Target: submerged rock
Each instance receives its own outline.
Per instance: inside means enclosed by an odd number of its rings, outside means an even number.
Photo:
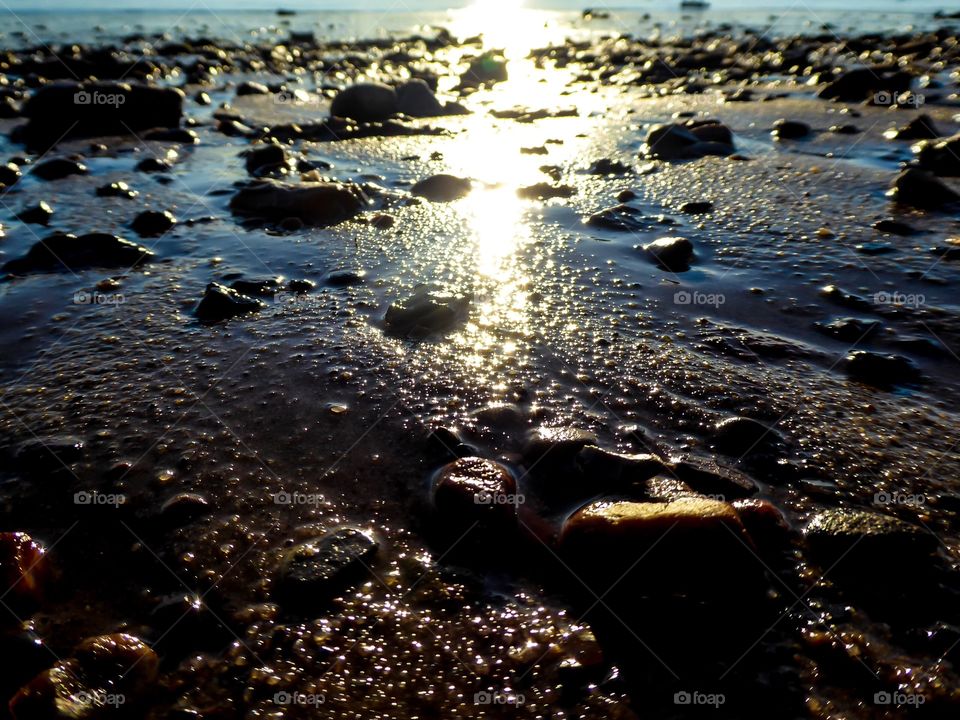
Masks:
[[[367,564],[378,550],[379,544],[368,532],[347,526],[295,546],[284,553],[276,582],[276,591],[282,602],[301,607],[313,607],[332,597],[368,575]]]
[[[153,128],[177,128],[182,120],[184,93],[174,88],[122,83],[96,83],[56,82],[42,86],[32,95],[23,108],[23,115],[29,122],[16,133],[16,139],[31,147],[44,150],[65,139],[110,136],[122,136]]]
[[[843,561],[845,568],[859,567],[873,569],[880,565],[889,565],[891,572],[896,572],[899,563],[921,561],[935,552],[939,544],[935,535],[920,527],[891,516],[868,511],[841,508],[820,511],[811,518],[803,532],[808,548],[817,559],[828,565]]]
[[[882,233],[891,234],[906,237],[916,235],[919,231],[912,226],[904,222],[890,218],[875,222],[872,227]]]
[[[131,224],[131,228],[142,237],[157,237],[167,232],[176,225],[177,219],[168,211],[156,211],[151,210],[140,213]]]
[[[587,226],[620,232],[639,232],[645,229],[647,225],[642,221],[643,215],[640,210],[625,204],[603,209],[590,216],[584,221]]]
[[[15,274],[70,271],[96,267],[134,267],[150,261],[156,255],[147,248],[116,236],[104,233],[94,233],[78,237],[72,234],[56,233],[34,244],[25,256],[7,262],[2,268],[4,272]]]
[[[117,181],[97,188],[96,193],[97,197],[118,197],[126,199],[135,199],[140,193],[133,189],[125,182]]]
[[[633,168],[625,163],[607,158],[602,158],[592,163],[589,167],[586,172],[592,175],[624,175],[632,172]]]
[[[814,327],[821,332],[844,342],[856,343],[873,336],[882,328],[882,324],[876,320],[848,317],[838,318],[827,323],[815,323]]]
[[[411,297],[390,304],[385,316],[385,323],[388,330],[393,333],[405,336],[411,334],[422,335],[445,331],[451,328],[463,319],[469,307],[470,299],[462,295],[441,292],[422,285],[417,287]]]
[[[568,185],[552,185],[548,183],[539,183],[532,185],[518,188],[517,195],[524,199],[538,200],[542,201],[554,198],[569,198],[576,194],[577,190],[573,187]]]
[[[47,181],[53,181],[63,179],[72,175],[85,175],[89,173],[88,167],[74,160],[63,158],[55,158],[43,161],[32,167],[31,174]]]
[[[448,464],[440,470],[434,483],[433,500],[442,520],[458,525],[469,525],[476,522],[499,524],[516,522],[517,509],[522,499],[517,493],[517,483],[511,472],[500,463],[476,457],[464,457]]]
[[[960,177],[960,133],[942,140],[922,142],[915,146],[916,160],[919,167],[941,177]]]
[[[37,204],[23,209],[16,216],[20,221],[31,224],[48,225],[54,212],[53,208],[46,201],[42,201]]]
[[[694,257],[694,249],[693,244],[689,239],[682,237],[665,237],[643,246],[643,250],[647,253],[651,260],[665,270],[673,272],[683,272],[688,270]]]
[[[911,360],[905,357],[896,355],[886,355],[870,351],[858,350],[847,355],[844,362],[846,372],[853,379],[881,389],[888,389],[898,385],[916,384],[921,378],[920,372]]]
[[[22,178],[22,173],[18,165],[11,162],[0,164],[0,192],[4,192],[17,183]]]
[[[394,88],[380,83],[358,83],[341,90],[335,97],[331,106],[331,115],[335,117],[347,118],[362,122],[376,122],[386,120],[400,113],[399,98]]]
[[[282,221],[292,217],[307,225],[316,226],[334,225],[358,215],[368,205],[368,200],[361,187],[351,183],[305,183],[297,185],[268,181],[259,181],[240,190],[231,200],[230,207],[233,213],[237,215],[271,221]]]
[[[946,205],[960,201],[960,196],[929,172],[916,168],[908,168],[897,177],[887,195],[897,203],[922,209],[931,210],[940,208]]]
[[[582,473],[597,481],[599,486],[614,488],[640,483],[658,475],[670,472],[663,460],[652,454],[627,455],[611,452],[592,445],[586,445],[580,449],[576,456],[576,463]]]
[[[727,455],[742,456],[753,453],[767,452],[782,442],[782,437],[770,426],[748,417],[732,417],[723,420],[716,424],[711,440],[711,446],[717,451]]]
[[[909,141],[933,139],[943,136],[936,127],[932,119],[928,115],[924,114],[911,119],[906,125],[899,128],[888,130],[883,133],[885,137],[892,140],[902,140]]]
[[[195,311],[196,316],[202,323],[214,323],[247,313],[258,311],[267,306],[261,301],[244,295],[231,288],[215,283],[211,283],[207,286],[204,296]]]
[[[447,174],[438,174],[417,182],[411,189],[411,193],[416,196],[423,197],[434,202],[451,202],[466,196],[472,190],[472,181],[467,178],[462,178]]]

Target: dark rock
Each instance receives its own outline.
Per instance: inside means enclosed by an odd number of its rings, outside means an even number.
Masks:
[[[632,167],[622,162],[606,158],[602,158],[591,164],[587,171],[588,174],[595,175],[620,175],[627,174],[632,172]]]
[[[639,210],[628,205],[620,205],[606,208],[588,217],[585,221],[586,226],[621,232],[639,232],[646,229],[642,214]]]
[[[621,203],[625,203],[637,198],[637,195],[635,191],[627,189],[620,192],[616,197],[617,201]]]
[[[862,67],[850,70],[831,80],[817,95],[821,98],[849,102],[858,102],[873,98],[878,94],[884,94],[890,98],[889,105],[900,94],[909,90],[913,78],[909,73],[885,67]]]
[[[472,181],[466,178],[462,178],[446,174],[438,174],[417,182],[411,189],[411,193],[416,196],[423,197],[434,202],[450,202],[466,196],[472,190]]]
[[[683,203],[678,207],[679,212],[686,214],[702,214],[711,212],[713,209],[713,203],[709,201],[692,201]]]
[[[331,115],[335,117],[347,118],[362,122],[376,122],[386,120],[400,113],[399,99],[395,90],[387,85],[376,83],[359,83],[348,87],[338,93],[331,106]]]
[[[153,128],[175,128],[180,126],[184,96],[181,90],[136,84],[56,82],[42,87],[33,94],[23,108],[23,115],[30,120],[17,137],[31,147],[43,150],[67,138],[122,136]]]
[[[183,144],[197,144],[201,141],[198,135],[195,131],[185,128],[159,128],[146,133],[143,137],[144,140],[158,142],[167,142]]]
[[[396,90],[397,106],[400,112],[407,116],[419,118],[437,117],[446,114],[445,108],[436,97],[433,91],[424,80],[416,78],[398,86]]]
[[[763,553],[768,550],[785,548],[789,542],[790,526],[783,514],[776,506],[766,500],[751,498],[735,500],[732,504],[750,536],[754,541],[759,551]]]
[[[379,213],[370,218],[370,222],[371,226],[379,230],[383,231],[391,229],[396,223],[396,218],[390,214],[384,213]]]
[[[390,332],[404,336],[412,334],[421,335],[445,331],[451,328],[464,318],[469,307],[470,299],[461,295],[445,293],[433,290],[421,284],[409,298],[391,304],[385,315],[385,325]]]
[[[152,647],[166,658],[171,657],[179,658],[188,653],[204,650],[212,651],[221,649],[235,639],[234,633],[222,623],[200,595],[188,592],[181,592],[161,598],[150,614],[149,623],[155,630],[156,637]]]
[[[732,143],[727,141],[729,131],[723,126],[716,127],[712,124],[691,128],[676,124],[654,125],[649,132],[641,149],[641,154],[647,157],[660,159],[668,161],[694,159],[712,155],[726,156],[735,152]],[[704,136],[718,139],[705,140],[698,136],[695,131]]]
[[[874,308],[872,304],[864,298],[832,284],[823,287],[820,292],[824,297],[837,304],[849,308],[861,310],[873,310]]]
[[[84,444],[80,439],[70,436],[59,436],[55,437],[47,437],[26,443],[19,447],[15,455],[15,466],[21,472],[33,475],[50,474],[65,471],[65,467],[81,459],[84,452]]]
[[[502,82],[508,80],[507,63],[503,56],[493,51],[489,51],[472,59],[467,69],[460,78],[458,90],[467,90]]]
[[[7,190],[18,182],[22,175],[20,168],[15,163],[9,162],[5,164],[0,164],[0,192]]]
[[[543,201],[554,198],[569,198],[576,194],[576,188],[566,185],[552,185],[548,183],[539,183],[532,185],[518,188],[517,193],[518,197],[525,199],[538,200]]]
[[[160,509],[161,516],[164,521],[174,527],[182,526],[209,513],[211,509],[209,502],[204,496],[196,493],[183,492],[173,496],[164,502]]]
[[[771,135],[777,140],[787,140],[804,138],[810,135],[811,131],[810,126],[805,123],[783,119],[779,119],[774,123]]]
[[[711,440],[711,446],[717,451],[726,455],[739,456],[744,456],[748,454],[767,452],[782,443],[782,437],[770,426],[748,417],[731,417],[723,420],[716,424]]]
[[[336,287],[350,286],[363,283],[366,275],[365,271],[339,270],[330,273],[326,279],[327,284]]]
[[[627,455],[610,452],[593,445],[586,445],[579,450],[576,457],[576,463],[582,473],[595,481],[598,486],[612,489],[639,483],[669,471],[663,460],[651,454]]]
[[[97,267],[135,267],[151,260],[155,255],[151,250],[121,238],[105,233],[94,233],[78,237],[71,234],[56,233],[34,244],[25,256],[9,261],[2,267],[3,271],[13,274],[68,271]]]
[[[170,171],[173,166],[172,162],[164,158],[150,157],[142,160],[135,165],[135,170],[139,172],[150,173],[165,173]]]
[[[854,249],[858,252],[870,256],[874,256],[888,254],[896,252],[896,248],[889,244],[877,242],[869,242],[865,243],[857,244]]]
[[[168,211],[154,211],[151,210],[140,213],[132,222],[131,227],[136,233],[142,237],[156,237],[162,235],[167,232],[176,225],[177,219]]]
[[[753,480],[742,472],[718,463],[711,459],[690,455],[686,455],[671,458],[668,464],[669,474],[686,484],[702,495],[726,499],[748,497],[756,493],[757,487]]]
[[[887,194],[891,199],[900,204],[927,210],[937,209],[949,204],[960,201],[960,196],[950,188],[936,178],[932,173],[915,168],[908,168],[897,177],[891,189]]]
[[[54,212],[53,208],[46,201],[42,201],[37,204],[23,209],[17,215],[17,219],[25,223],[44,225],[48,225]]]
[[[282,602],[297,607],[314,607],[368,576],[368,564],[379,549],[378,542],[367,532],[354,528],[342,528],[295,546],[284,554],[276,582],[276,591]]]
[[[688,270],[694,257],[694,249],[693,244],[689,239],[682,237],[665,237],[643,246],[643,249],[652,260],[663,269],[673,272],[683,272]]]
[[[120,197],[126,199],[133,199],[140,195],[138,191],[131,189],[127,183],[120,181],[108,184],[97,188],[96,193],[97,197]]]
[[[598,441],[597,436],[592,432],[568,426],[558,427],[540,427],[530,431],[523,449],[523,456],[528,466],[541,463],[572,465],[578,454],[588,445],[596,445]]]
[[[281,221],[287,218],[296,218],[309,226],[326,226],[338,224],[359,214],[369,202],[360,186],[350,183],[304,183],[297,185],[284,184],[272,181],[259,181],[240,190],[232,199],[230,205],[232,212],[237,215],[274,221]]]
[[[465,457],[448,464],[439,471],[433,488],[433,500],[436,508],[444,521],[468,527],[474,523],[501,525],[516,522],[517,508],[522,499],[518,496],[516,480],[507,468],[496,462],[476,457]]]
[[[830,133],[844,135],[851,135],[858,134],[862,131],[856,126],[851,124],[845,124],[841,125],[834,125],[829,128]]]
[[[926,141],[919,143],[915,148],[917,166],[939,177],[960,177],[960,133],[947,138],[936,141]]]
[[[259,300],[246,296],[232,289],[216,283],[210,283],[207,287],[204,295],[195,312],[198,319],[204,323],[214,323],[264,308],[266,304]]]
[[[932,119],[928,115],[924,114],[916,117],[911,120],[905,125],[899,128],[886,131],[884,136],[892,140],[898,140],[909,141],[935,139],[943,136],[935,126]]]
[[[704,121],[697,124],[688,124],[687,127],[692,134],[702,142],[717,143],[733,146],[733,133],[728,127],[716,121]]]
[[[884,219],[873,224],[872,227],[882,233],[891,234],[907,237],[915,235],[920,231],[904,222],[893,219]]]
[[[251,297],[258,297],[271,298],[283,290],[283,278],[269,278],[262,280],[238,280],[231,283],[231,288],[241,294]]]
[[[257,174],[281,168],[287,164],[287,159],[284,147],[271,143],[253,148],[246,153],[245,165],[249,174]]]
[[[873,336],[883,327],[879,321],[858,318],[847,317],[838,318],[827,323],[815,323],[814,327],[821,332],[829,336],[848,343],[857,343]]]
[[[878,566],[897,567],[906,562],[909,568],[914,562],[924,562],[938,547],[937,538],[927,530],[891,516],[860,510],[840,508],[820,511],[810,519],[803,532],[808,548],[817,560],[830,567],[842,562],[845,569],[857,568],[875,570]]]
[[[215,128],[217,132],[229,137],[249,137],[255,134],[255,130],[236,119],[232,118],[225,118],[217,121]]]
[[[895,355],[886,355],[868,351],[858,350],[847,355],[844,362],[847,374],[853,379],[881,389],[888,389],[896,385],[904,385],[915,384],[920,380],[921,376],[918,369],[908,358]]]
[[[76,161],[64,158],[54,158],[40,162],[31,169],[31,174],[36,176],[46,181],[52,181],[59,180],[74,175],[86,175],[89,171],[85,165]]]
[[[238,85],[236,91],[237,97],[256,95],[266,95],[270,94],[270,89],[264,84],[252,81],[245,81]]]
[[[316,287],[316,282],[306,279],[292,279],[287,284],[287,290],[290,292],[303,294],[313,291]]]

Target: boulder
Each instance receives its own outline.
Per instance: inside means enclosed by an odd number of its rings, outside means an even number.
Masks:
[[[438,174],[417,182],[411,189],[411,193],[416,196],[423,197],[434,202],[450,202],[466,196],[472,190],[472,181],[467,178],[462,178],[446,174]]]
[[[396,91],[391,87],[378,83],[358,83],[341,90],[335,97],[331,106],[331,115],[335,117],[346,118],[362,122],[377,122],[389,119],[400,112],[400,102]]]
[[[916,168],[908,168],[899,174],[892,187],[886,195],[899,204],[926,210],[934,210],[953,203],[960,201],[960,195],[935,177],[931,172]]]
[[[419,118],[436,117],[446,114],[445,108],[436,97],[433,91],[424,80],[416,78],[398,86],[396,90],[399,112],[409,116]]]

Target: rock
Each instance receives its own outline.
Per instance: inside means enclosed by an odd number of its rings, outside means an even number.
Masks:
[[[580,449],[576,456],[576,463],[583,474],[588,476],[602,488],[618,488],[643,482],[655,476],[669,471],[663,460],[651,454],[624,455],[604,450],[594,445],[586,445]]]
[[[43,599],[52,575],[50,565],[43,547],[27,534],[22,532],[1,532],[0,537],[0,582],[3,586],[5,595],[4,600],[18,613],[29,614],[39,606]],[[4,617],[0,622],[0,627],[16,621],[11,617]]]
[[[177,219],[168,211],[157,211],[150,210],[140,213],[131,224],[131,228],[142,237],[156,237],[162,235],[167,232],[176,225]]]
[[[265,85],[261,83],[253,81],[246,81],[237,85],[236,94],[239,97],[255,95],[266,95],[270,94],[270,89]]]
[[[250,137],[256,133],[252,128],[236,119],[232,118],[225,118],[217,121],[215,128],[217,132],[229,137]]]
[[[776,506],[766,500],[751,498],[735,500],[732,504],[748,533],[761,553],[767,550],[785,548],[789,541],[790,526],[783,514]]]
[[[53,158],[42,162],[32,167],[31,174],[36,176],[45,181],[53,181],[63,179],[72,175],[85,175],[89,173],[88,167],[76,161],[64,158]]]
[[[34,244],[25,256],[7,262],[1,269],[5,272],[16,275],[43,272],[57,272],[99,267],[136,267],[153,259],[156,254],[147,248],[116,236],[104,233],[94,233],[78,237],[71,234],[56,233]]]
[[[496,462],[476,457],[464,457],[448,464],[440,470],[434,483],[433,496],[434,504],[442,519],[457,525],[467,526],[477,523],[500,525],[515,523],[518,506],[523,500],[517,493],[517,482],[507,468]]]
[[[396,90],[386,85],[378,83],[358,83],[341,90],[335,97],[331,106],[331,115],[335,117],[347,118],[362,122],[377,122],[389,119],[400,112],[399,100]]]
[[[853,135],[858,134],[862,131],[857,126],[850,124],[845,124],[841,125],[831,125],[828,132],[841,135]]]
[[[431,290],[428,286],[422,285],[417,287],[412,295],[404,300],[394,302],[389,307],[385,316],[385,323],[388,331],[402,336],[415,335],[423,335],[446,331],[463,319],[471,301],[465,296]]]
[[[44,225],[48,225],[53,214],[54,210],[46,201],[42,201],[37,204],[23,209],[17,214],[17,219],[25,223]]]
[[[96,83],[56,82],[42,86],[32,95],[23,108],[23,115],[30,121],[17,133],[17,139],[36,149],[44,150],[64,139],[113,136],[122,136],[153,128],[177,128],[181,123],[184,95],[180,90],[174,88],[122,83]]]
[[[890,569],[906,562],[906,567],[912,567],[913,563],[922,562],[935,552],[939,544],[936,536],[925,529],[888,515],[853,509],[840,508],[820,511],[812,516],[802,533],[812,555],[828,568],[842,562],[844,570],[874,570],[880,566]]]
[[[896,355],[886,355],[868,351],[858,350],[847,355],[844,361],[845,370],[852,379],[881,389],[889,389],[896,385],[909,385],[918,383],[921,378],[920,372],[909,358]]]
[[[960,196],[936,178],[932,173],[915,168],[908,168],[897,177],[891,189],[887,193],[888,197],[900,204],[927,210],[937,209],[949,204],[960,201]]]
[[[918,143],[914,148],[917,164],[920,168],[940,177],[960,177],[960,133],[947,138],[936,141],[926,141]]]
[[[651,260],[665,270],[673,272],[683,272],[688,270],[694,257],[693,243],[685,237],[665,237],[643,246],[643,250],[647,253]]]
[[[861,296],[855,294],[835,285],[831,284],[823,287],[820,292],[822,296],[839,305],[850,308],[861,310],[874,310],[873,304]]]
[[[627,174],[632,172],[632,167],[619,161],[614,160],[607,158],[602,158],[591,164],[586,173],[592,175],[620,175]]]
[[[396,218],[392,215],[385,213],[379,213],[370,218],[370,222],[371,226],[379,230],[384,231],[391,229],[396,223]]]
[[[275,170],[281,168],[287,164],[287,159],[285,151],[283,147],[274,143],[270,143],[252,148],[246,152],[245,165],[248,173],[253,174],[258,174]]]
[[[174,527],[180,527],[192,521],[209,513],[211,509],[209,502],[204,496],[196,493],[183,492],[175,495],[164,502],[160,509],[160,514],[164,522]]]
[[[695,159],[711,155],[727,156],[735,152],[732,143],[725,140],[729,131],[714,129],[710,130],[691,128],[676,124],[662,124],[653,126],[650,130],[641,149],[641,154],[647,157],[669,161]],[[706,137],[724,138],[724,140],[704,140],[693,131],[696,130]],[[703,125],[702,129],[713,125]]]
[[[686,214],[702,214],[711,212],[713,209],[713,203],[709,201],[691,201],[682,203],[678,208],[679,212]]]
[[[751,478],[735,469],[722,465],[711,459],[690,455],[684,455],[671,458],[667,465],[670,475],[688,485],[701,495],[726,499],[748,497],[756,493],[757,487]]]
[[[811,131],[810,126],[805,123],[783,119],[779,119],[774,123],[771,135],[777,140],[787,140],[804,138],[810,135]]]
[[[97,188],[96,193],[97,197],[118,197],[126,199],[133,199],[140,195],[138,191],[131,189],[127,182],[117,181]]]
[[[770,451],[782,442],[782,437],[770,426],[748,417],[731,417],[723,420],[716,424],[711,439],[711,447],[722,454],[734,456],[743,456],[753,453],[760,453]]]
[[[140,639],[128,634],[112,634],[87,639],[78,646],[71,657],[59,661],[51,668],[43,672],[19,691],[10,702],[10,712],[13,720],[33,720],[39,718],[51,720],[93,720],[117,715],[122,708],[123,713],[131,712],[144,693],[157,679],[159,661],[155,652]]]
[[[142,160],[135,165],[135,170],[139,172],[150,173],[165,173],[170,171],[174,164],[169,160],[164,158],[150,157]]]
[[[882,233],[891,234],[906,237],[912,236],[917,234],[918,230],[906,223],[893,219],[884,219],[873,224],[872,227]]]
[[[884,94],[891,99],[885,104],[891,104],[894,98],[900,94],[909,90],[913,78],[909,73],[880,66],[853,69],[843,73],[829,82],[818,93],[818,97],[847,102],[856,102],[872,99],[878,94]]]
[[[687,127],[692,135],[702,142],[717,143],[733,146],[733,133],[728,127],[716,121],[709,120],[694,124],[688,123]]]
[[[397,102],[399,111],[405,115],[418,118],[437,117],[445,114],[445,108],[436,97],[433,91],[423,79],[415,78],[397,87],[396,92]]]
[[[665,595],[693,592],[715,593],[721,589],[762,575],[762,566],[754,556],[752,542],[734,508],[726,502],[704,498],[681,498],[668,502],[595,502],[577,511],[564,523],[560,538],[560,550],[575,571],[589,582],[598,578],[621,579],[622,590]]]
[[[146,133],[143,137],[144,140],[158,142],[168,142],[191,145],[200,143],[200,139],[198,135],[195,131],[185,128],[159,128]]]
[[[281,602],[298,607],[314,607],[366,577],[369,573],[367,565],[378,550],[379,544],[368,532],[347,526],[295,546],[283,554],[275,588]]]
[[[22,175],[19,166],[11,162],[4,164],[0,164],[0,188],[0,192],[5,191],[17,183],[20,179]]]
[[[857,252],[871,256],[881,255],[896,252],[896,248],[889,244],[877,242],[869,242],[855,245],[854,248]]]
[[[585,219],[585,224],[592,227],[621,232],[630,232],[637,233],[646,228],[641,211],[626,204],[603,209]]]
[[[69,468],[63,468],[81,459],[84,454],[84,443],[75,436],[55,436],[41,438],[25,443],[17,449],[15,456],[15,467],[22,473],[33,475],[53,474]]]
[[[518,188],[517,193],[518,197],[525,199],[538,200],[543,201],[554,198],[569,198],[576,194],[576,188],[568,185],[552,185],[548,183],[538,183],[533,185]]]
[[[214,323],[247,313],[254,312],[267,306],[259,300],[244,295],[232,289],[216,283],[211,283],[207,286],[204,296],[195,311],[196,317],[203,323]]]
[[[472,181],[467,178],[462,178],[446,174],[438,174],[417,182],[411,189],[411,193],[416,196],[423,197],[434,202],[450,202],[466,196],[472,190]]]
[[[828,323],[815,323],[814,327],[822,333],[848,343],[855,343],[873,336],[883,327],[880,321],[849,317],[835,319]]]
[[[241,294],[251,297],[256,297],[271,298],[283,290],[283,277],[278,277],[259,280],[238,280],[231,283],[231,288]]]
[[[150,614],[149,621],[155,632],[153,648],[165,658],[179,658],[188,653],[195,653],[201,650],[217,651],[223,648],[235,639],[235,635],[223,624],[209,607],[202,596],[189,592],[179,592],[161,598]]]
[[[233,213],[237,215],[272,221],[281,221],[287,218],[295,218],[309,226],[326,226],[338,224],[359,214],[369,202],[360,186],[350,183],[317,182],[294,185],[270,181],[259,181],[240,190],[231,200],[230,207]]]
[[[526,440],[523,450],[523,457],[528,467],[546,461],[550,464],[557,464],[572,465],[574,460],[583,448],[589,445],[597,445],[598,437],[592,432],[569,426],[559,427],[540,427],[530,431]]]
[[[327,284],[336,287],[352,286],[363,283],[367,272],[360,270],[356,271],[352,270],[338,270],[330,273],[326,279]]]
[[[465,90],[476,89],[482,86],[499,83],[508,80],[507,63],[503,56],[493,51],[489,51],[472,59],[467,70],[461,75],[458,90]]]
[[[888,130],[884,132],[884,136],[891,140],[896,140],[909,141],[935,139],[943,136],[935,126],[933,120],[927,114],[922,114],[912,119],[905,125],[899,128]]]

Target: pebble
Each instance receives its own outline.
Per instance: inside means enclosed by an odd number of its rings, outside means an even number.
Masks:
[[[694,249],[693,244],[689,239],[682,237],[665,237],[644,245],[643,249],[654,263],[658,264],[662,269],[672,272],[683,272],[688,270],[694,257]]]
[[[905,357],[897,355],[889,355],[863,350],[857,350],[847,355],[844,361],[844,366],[847,373],[852,379],[880,389],[890,389],[897,385],[909,385],[918,383],[921,378],[920,372],[911,360]]]
[[[678,208],[679,212],[686,214],[702,214],[711,212],[713,209],[713,203],[709,201],[691,201],[682,203]]]
[[[13,274],[26,274],[40,272],[58,272],[97,267],[134,267],[150,261],[155,257],[155,253],[147,248],[116,236],[104,233],[93,233],[78,237],[71,234],[58,233],[49,236],[33,245],[25,256],[11,260],[1,267],[3,271]]]
[[[313,608],[368,576],[368,565],[378,550],[379,544],[368,531],[350,527],[344,527],[297,545],[283,553],[274,591],[282,603],[299,608]]]
[[[56,181],[74,175],[85,175],[89,173],[88,167],[79,162],[65,158],[53,158],[48,160],[45,160],[32,167],[31,174],[36,176],[45,181]]]
[[[259,310],[267,306],[262,301],[246,296],[230,288],[217,283],[211,283],[207,286],[204,296],[195,311],[196,317],[203,323],[216,323],[234,317]]]
[[[164,502],[160,509],[160,514],[164,522],[174,527],[179,527],[207,514],[211,511],[210,503],[203,494],[184,492],[175,495]]]
[[[287,156],[283,147],[274,143],[269,143],[249,149],[245,155],[245,164],[248,174],[260,174],[266,172],[274,171],[283,167],[287,164]]]
[[[743,456],[753,453],[768,452],[782,442],[782,437],[770,426],[748,417],[730,417],[719,422],[715,425],[711,439],[711,445],[716,451],[726,455],[737,456]]]
[[[162,235],[171,229],[176,225],[177,220],[173,214],[168,211],[159,211],[149,210],[141,213],[135,218],[131,224],[131,228],[141,237],[156,237]]]
[[[118,197],[126,199],[135,199],[139,194],[139,192],[131,188],[126,182],[118,181],[97,188],[96,193],[97,197]]]
[[[246,81],[241,83],[237,86],[236,93],[238,97],[254,95],[265,95],[270,94],[270,89],[265,85],[261,83],[253,81]]]
[[[552,185],[548,183],[538,183],[533,185],[521,187],[517,189],[517,194],[519,198],[543,201],[554,198],[569,198],[576,194],[577,190],[573,187],[568,185]]]
[[[464,197],[469,194],[472,188],[472,181],[467,178],[462,178],[447,174],[438,174],[417,182],[411,189],[411,193],[416,196],[425,198],[433,202],[451,202]]]
[[[324,226],[335,225],[358,215],[367,205],[369,200],[360,186],[352,183],[319,182],[294,185],[265,180],[260,180],[238,191],[231,200],[230,207],[234,214],[262,220],[282,221],[288,218],[295,218],[308,226]]]
[[[3,191],[7,190],[18,182],[23,175],[18,165],[12,162],[4,164],[0,164],[0,183]]]
[[[396,91],[391,87],[381,83],[358,83],[341,90],[335,97],[331,106],[331,115],[335,117],[347,118],[362,122],[377,122],[389,119],[400,112],[400,102]]]
[[[550,427],[544,426],[533,429],[529,432],[523,448],[523,456],[528,467],[546,461],[550,464],[560,463],[565,465],[571,464],[581,450],[588,445],[597,445],[598,439],[594,433],[583,429],[567,426]]]
[[[811,127],[805,123],[783,119],[779,119],[774,124],[771,133],[775,140],[786,140],[801,139],[807,137],[811,134]]]
[[[20,221],[31,224],[48,225],[53,215],[54,210],[46,201],[42,201],[37,204],[22,209],[16,216]]]
[[[462,295],[437,291],[421,284],[408,298],[396,301],[389,306],[384,319],[387,328],[390,332],[404,336],[432,334],[448,330],[464,318],[470,304],[470,299]]]
[[[646,228],[641,211],[628,205],[623,204],[603,209],[589,216],[585,221],[586,225],[607,230],[638,233]]]
[[[510,471],[500,463],[477,457],[464,457],[446,465],[440,470],[434,483],[433,502],[443,521],[458,525],[468,526],[476,523],[499,525],[515,523],[519,500],[516,480]]]

